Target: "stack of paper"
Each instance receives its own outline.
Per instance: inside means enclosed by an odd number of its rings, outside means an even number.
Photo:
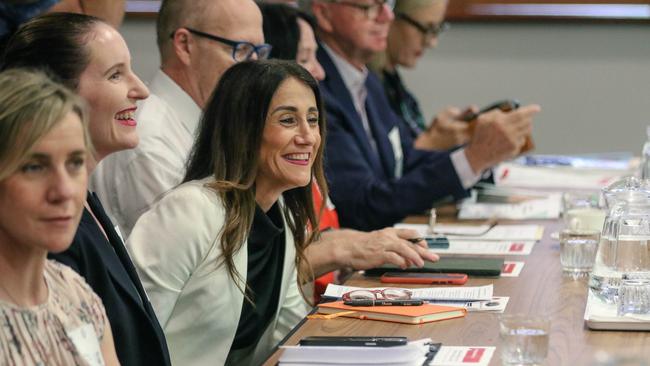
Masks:
[[[426,363],[430,350],[431,339],[427,339],[412,341],[403,346],[383,347],[327,346],[281,346],[283,352],[280,358],[280,365],[290,366],[307,365],[313,366],[324,365],[369,365],[420,366]]]
[[[592,190],[596,191],[630,173],[625,170],[591,169],[578,169],[570,167],[559,167],[527,166],[515,163],[502,163],[494,171],[494,175],[498,186],[527,188],[550,190]]]
[[[379,366],[464,366],[468,365],[477,366],[488,366],[496,347],[441,346],[436,353],[430,351],[431,338],[408,342],[406,346],[382,347],[305,346],[281,346],[283,353],[279,361],[279,366],[333,366],[337,365],[356,366],[374,365]]]

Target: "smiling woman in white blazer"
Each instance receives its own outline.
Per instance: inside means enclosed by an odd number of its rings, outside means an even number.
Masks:
[[[317,84],[307,71],[293,63],[284,61],[253,61],[240,63],[230,68],[222,77],[204,112],[198,137],[188,163],[188,169],[183,184],[164,195],[137,222],[127,245],[166,335],[173,365],[258,364],[292,327],[307,313],[308,307],[301,293],[299,284],[309,280],[311,276],[296,269],[310,267],[303,265],[305,247],[318,236],[317,221],[312,202],[311,179],[316,179],[320,187],[325,187],[322,165],[324,126],[322,105]]]

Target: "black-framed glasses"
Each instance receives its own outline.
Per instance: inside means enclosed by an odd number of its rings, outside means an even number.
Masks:
[[[450,27],[449,23],[445,22],[438,24],[425,25],[419,22],[407,15],[403,13],[399,13],[395,16],[402,20],[403,20],[417,29],[421,33],[422,33],[426,42],[430,41],[432,39],[438,37],[442,33],[448,30]]]
[[[260,60],[268,59],[272,48],[272,46],[268,44],[255,45],[252,43],[244,41],[235,41],[191,28],[187,27],[182,27],[189,32],[197,36],[212,40],[232,47],[232,58],[237,62],[245,61],[252,59],[254,53]],[[169,36],[173,38],[175,31]]]
[[[369,19],[376,19],[381,12],[384,5],[387,5],[392,12],[395,6],[395,0],[375,0],[370,4],[362,4],[351,1],[345,0],[323,0],[323,1],[342,5],[351,7],[365,11],[365,16]]]

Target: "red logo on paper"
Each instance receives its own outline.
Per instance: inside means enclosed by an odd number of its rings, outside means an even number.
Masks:
[[[477,363],[481,361],[482,357],[485,352],[485,348],[470,348],[466,353],[462,361],[466,363]]]
[[[509,250],[511,252],[522,252],[524,248],[524,244],[522,243],[512,243]]]
[[[504,264],[502,269],[502,273],[506,273],[509,274],[513,272],[515,268],[515,263],[507,263],[505,264]]]

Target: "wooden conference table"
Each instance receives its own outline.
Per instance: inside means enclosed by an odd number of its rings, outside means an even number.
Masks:
[[[506,260],[524,261],[525,265],[519,277],[489,278],[470,278],[466,286],[494,285],[494,296],[510,296],[505,313],[544,314],[551,318],[549,353],[545,364],[549,366],[564,365],[576,366],[592,364],[597,350],[617,355],[635,355],[650,361],[650,332],[592,331],[586,328],[583,319],[588,287],[586,278],[575,280],[563,277],[559,259],[559,243],[550,238],[550,234],[561,228],[561,223],[554,221],[533,222],[545,226],[543,239],[536,244],[531,254],[527,256],[507,256]],[[326,320],[308,320],[299,326],[284,344],[295,345],[304,336],[406,336],[410,339],[429,338],[448,346],[496,346],[497,349],[489,365],[501,365],[499,343],[498,319],[496,314],[473,312],[465,317],[420,325],[409,325],[376,321],[341,318]],[[373,287],[381,286],[379,281],[355,275],[345,284],[350,286]],[[263,365],[276,365],[281,353],[279,349]]]

